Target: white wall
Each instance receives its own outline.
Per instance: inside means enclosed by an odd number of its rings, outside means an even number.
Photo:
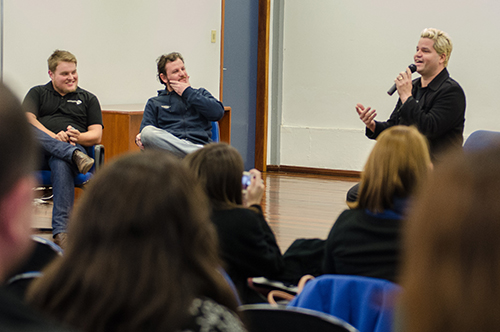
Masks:
[[[221,0],[195,0],[185,1],[163,0],[4,0],[4,60],[3,65],[4,81],[11,86],[18,97],[22,99],[31,86],[48,83],[47,59],[56,48],[70,50],[78,58],[79,85],[97,95],[102,105],[111,104],[130,104],[145,103],[148,98],[156,95],[157,90],[164,88],[156,79],[156,58],[163,53],[178,51],[183,54],[192,85],[206,87],[214,96],[219,97],[221,4]],[[217,30],[217,43],[210,43],[211,30]]]
[[[454,0],[423,0],[419,2],[392,0],[377,1],[367,0],[345,1],[329,1],[275,0],[284,2],[282,94],[281,139],[279,156],[280,164],[346,170],[361,170],[374,142],[364,137],[364,127],[353,107],[359,102],[377,109],[378,120],[387,120],[397,100],[397,93],[390,98],[386,92],[399,72],[413,62],[413,56],[420,32],[427,27],[434,27],[445,31],[451,36],[454,46],[448,69],[452,77],[458,81],[465,90],[467,101],[465,136],[478,129],[500,130],[500,120],[497,94],[498,86],[500,43],[500,2],[495,0],[460,1]]]

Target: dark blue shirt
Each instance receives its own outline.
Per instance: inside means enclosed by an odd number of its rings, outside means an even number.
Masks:
[[[186,139],[195,144],[206,144],[211,142],[212,128],[211,122],[220,120],[224,114],[224,108],[221,102],[216,99],[206,90],[202,88],[196,89],[188,86],[180,97],[176,92],[169,92],[167,89],[158,91],[158,96],[149,99],[146,105],[141,123],[140,130],[149,125],[162,129],[181,139]]]

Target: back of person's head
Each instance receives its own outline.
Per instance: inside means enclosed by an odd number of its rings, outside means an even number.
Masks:
[[[235,148],[225,143],[212,143],[186,156],[184,160],[203,186],[213,206],[217,208],[228,207],[242,204],[242,174],[244,170],[244,164],[241,156]]]
[[[434,41],[434,48],[439,55],[444,54],[446,55],[446,59],[444,63],[444,67],[447,67],[448,62],[450,58],[453,46],[451,39],[446,32],[433,28],[425,28],[421,33],[421,38],[426,38],[430,39]]]
[[[28,254],[33,244],[30,237],[32,214],[31,206],[33,197],[33,188],[36,184],[33,176],[38,155],[34,134],[19,101],[6,86],[0,83],[0,243],[0,279],[5,278]]]
[[[147,151],[124,157],[108,165],[95,176],[75,212],[74,218],[70,220],[68,246],[62,260],[52,265],[44,272],[45,276],[28,291],[30,301],[53,316],[85,331],[141,331],[152,330],[173,331],[181,328],[190,304],[196,297],[208,297],[235,310],[235,300],[224,278],[219,271],[220,262],[218,257],[216,232],[210,221],[207,199],[201,188],[181,161],[167,153],[156,151]]]
[[[167,84],[162,80],[161,76],[162,74],[166,77],[167,76],[166,69],[166,64],[170,62],[173,62],[179,59],[184,63],[184,59],[182,55],[180,53],[176,52],[172,52],[170,53],[161,55],[161,56],[157,58],[156,63],[157,61],[157,77],[160,82],[161,83],[165,85]]]
[[[394,198],[408,198],[413,192],[416,187],[424,178],[431,165],[427,140],[414,126],[395,126],[381,132],[376,143],[369,156],[362,173],[358,200],[349,206],[367,209],[373,212],[379,212],[393,208]]]
[[[33,132],[28,122],[24,111],[19,101],[6,86],[0,83],[0,154],[1,158],[0,165],[0,201],[12,188],[16,182],[23,177],[34,173],[37,157],[36,150],[36,144]]]
[[[56,69],[60,62],[71,62],[77,65],[77,60],[76,58],[73,54],[68,51],[62,50],[55,50],[48,59],[48,67],[50,71],[54,73]]]
[[[500,325],[500,261],[500,146],[491,149],[469,154],[457,152],[443,160],[434,170],[418,195],[409,217],[404,235],[404,249],[402,279],[402,284],[405,290],[402,301],[404,330],[411,332],[448,331],[488,331],[497,330]]]

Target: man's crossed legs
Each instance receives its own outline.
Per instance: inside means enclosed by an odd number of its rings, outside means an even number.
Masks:
[[[78,144],[75,146],[68,143],[56,140],[34,126],[35,134],[43,153],[43,161],[40,169],[51,170],[51,177],[53,192],[53,202],[52,221],[53,235],[56,243],[63,247],[65,246],[67,221],[74,202],[74,177],[79,173],[87,173],[95,161],[87,155],[84,147]]]
[[[153,126],[145,126],[141,132],[141,141],[145,148],[160,149],[169,151],[181,158],[185,157],[186,155],[199,149],[203,147],[203,145],[193,143],[185,139],[180,139],[165,130],[157,128]]]

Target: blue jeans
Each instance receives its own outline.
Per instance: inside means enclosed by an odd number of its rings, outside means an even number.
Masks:
[[[43,157],[42,164],[40,169],[51,171],[51,177],[53,193],[53,202],[52,221],[53,235],[66,231],[67,223],[74,201],[74,177],[78,174],[78,170],[72,159],[74,151],[78,149],[87,154],[87,152],[84,147],[80,145],[74,146],[68,143],[57,140],[51,137],[47,134],[33,126],[35,130],[35,134],[43,153]]]

